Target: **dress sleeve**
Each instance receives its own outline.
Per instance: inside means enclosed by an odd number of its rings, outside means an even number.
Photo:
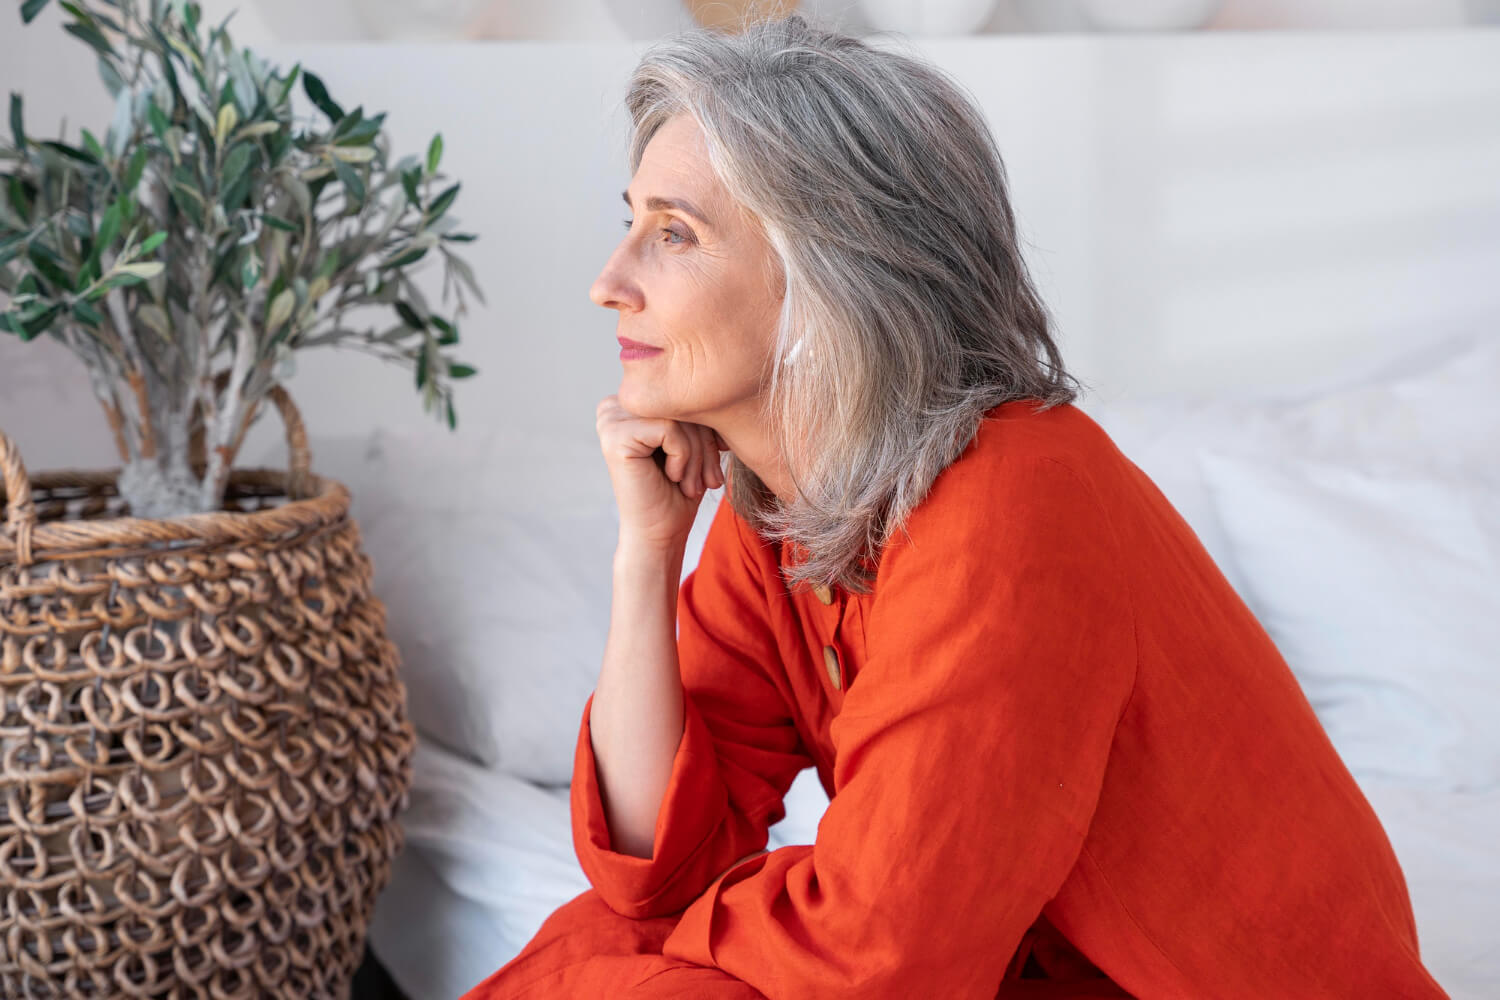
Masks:
[[[591,696],[583,711],[570,794],[573,842],[584,873],[606,903],[624,916],[643,918],[681,911],[733,862],[766,847],[769,827],[784,816],[783,798],[796,775],[811,764],[782,687],[772,679],[782,663],[769,618],[767,591],[745,545],[742,527],[727,501],[721,502],[708,531],[698,565],[681,584],[678,600],[678,660],[684,691],[684,728],[655,825],[652,856],[648,859],[614,851],[604,809],[590,735]]]
[[[1088,484],[1063,463],[1037,456],[1007,456],[988,464],[988,474],[941,477],[884,551],[866,624],[867,656],[832,725],[835,791],[813,844],[784,847],[736,865],[690,905],[663,946],[666,956],[724,969],[771,998],[992,998],[1023,935],[1074,866],[1096,805],[1113,736],[1136,680],[1135,616],[1109,513]]]

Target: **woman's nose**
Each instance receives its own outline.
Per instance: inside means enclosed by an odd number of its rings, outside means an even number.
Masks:
[[[625,265],[622,245],[611,256],[591,286],[590,297],[593,302],[601,307],[618,309],[639,308],[640,294]]]

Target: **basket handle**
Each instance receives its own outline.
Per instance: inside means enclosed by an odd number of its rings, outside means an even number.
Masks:
[[[312,494],[311,457],[304,421],[289,394],[281,385],[273,383],[266,392],[280,413],[285,431],[289,460],[287,490],[289,499],[295,500]],[[200,475],[207,465],[203,426],[200,420],[195,419],[189,445],[190,462]],[[259,398],[246,413],[229,446],[226,464],[231,468],[261,402]],[[230,377],[230,370],[222,370],[215,378],[215,391],[222,393]],[[194,412],[202,409],[199,403]]]
[[[29,478],[18,447],[0,430],[0,477],[3,481],[6,500],[5,530],[16,539],[21,565],[29,563],[30,537],[37,520]],[[298,409],[285,389],[278,384],[272,384],[267,393],[279,411],[285,428],[289,457],[287,492],[289,499],[296,500],[312,494],[311,454],[304,422]],[[190,442],[191,461],[200,472],[206,468],[204,437],[201,422],[197,423]],[[242,421],[228,450],[230,467],[260,403],[258,399]],[[221,392],[230,374],[226,369],[216,377],[216,389]]]
[[[20,565],[28,565],[31,561],[31,535],[36,522],[36,518],[29,478],[18,448],[4,433],[0,431],[0,475],[2,475],[7,499],[5,529],[8,534],[15,538]]]

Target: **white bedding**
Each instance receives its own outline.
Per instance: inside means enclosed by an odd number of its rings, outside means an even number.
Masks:
[[[1386,726],[1386,745],[1362,739],[1347,714],[1319,713],[1385,827],[1406,875],[1424,960],[1454,1000],[1496,1000],[1500,994],[1500,778],[1494,771],[1500,740],[1480,702],[1496,697],[1500,657],[1492,639],[1500,558],[1493,517],[1500,484],[1500,335],[1487,334],[1422,352],[1376,376],[1332,387],[1300,400],[1162,401],[1090,411],[1186,517],[1230,579],[1255,609],[1318,707],[1336,708],[1341,698],[1318,694],[1319,679],[1338,672],[1341,684],[1418,690],[1428,702],[1446,698],[1450,711],[1433,713],[1431,726]],[[408,845],[376,910],[371,945],[414,1000],[451,1000],[515,955],[554,908],[588,887],[572,852],[566,787],[535,785],[503,769],[506,752],[490,757],[481,743],[467,757],[426,738],[419,748],[411,808],[404,820]],[[507,670],[557,683],[561,671],[596,673],[597,650],[582,648],[561,615],[552,643],[532,646],[550,662],[495,657],[509,640],[472,638],[471,682],[494,685]],[[548,695],[546,772],[565,774],[588,681],[575,678]],[[531,520],[531,531],[567,533],[558,552],[596,545],[603,567],[613,541],[608,519],[582,504],[580,514]],[[788,819],[773,832],[773,845],[811,842],[826,798],[809,770],[788,796]],[[605,621],[608,601],[583,589],[584,566],[552,583],[555,604]],[[1407,615],[1399,620],[1414,666],[1403,674],[1401,649],[1365,626],[1372,608],[1364,599]],[[1286,577],[1296,560],[1318,545],[1334,545],[1318,568],[1344,572],[1336,579]],[[496,686],[472,709],[524,714],[536,708],[524,701],[500,705]],[[1311,515],[1336,502],[1352,533],[1341,536]],[[1441,766],[1415,770],[1428,746],[1465,748],[1459,757],[1432,756]],[[367,543],[380,559],[383,519],[371,517]],[[498,741],[515,734],[498,714],[492,722]],[[1305,473],[1294,489],[1281,480],[1294,466]],[[702,532],[693,537],[684,573],[695,563]],[[434,682],[454,664],[426,663]],[[1445,599],[1424,606],[1436,586]]]
[[[380,898],[371,931],[371,944],[411,1000],[452,1000],[516,954],[552,910],[588,887],[572,851],[566,788],[543,789],[519,779],[475,766],[432,744],[418,747],[416,791],[404,822],[408,847],[396,862],[391,883]],[[1463,794],[1367,780],[1361,784],[1383,823],[1405,871],[1418,925],[1419,941],[1427,967],[1455,1000],[1493,1000],[1500,995],[1500,856],[1500,792]],[[825,798],[811,769],[801,775],[788,797],[788,818],[773,831],[772,845],[810,842]]]

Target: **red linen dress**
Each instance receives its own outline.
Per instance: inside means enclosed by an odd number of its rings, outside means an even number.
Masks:
[[[1082,409],[1018,400],[999,406],[882,552],[872,594],[786,589],[777,569],[792,557],[761,538],[723,502],[714,517],[698,567],[681,585],[677,610],[686,720],[648,860],[612,851],[584,708],[571,799],[575,849],[593,888],[556,911],[521,953],[466,994],[465,1000],[682,997],[780,1000],[1126,996],[1191,1000],[1444,998],[1423,964],[1404,876],[1380,822],[1335,750],[1278,650],[1165,496]],[[794,775],[812,765],[832,798],[813,843],[760,853]]]

